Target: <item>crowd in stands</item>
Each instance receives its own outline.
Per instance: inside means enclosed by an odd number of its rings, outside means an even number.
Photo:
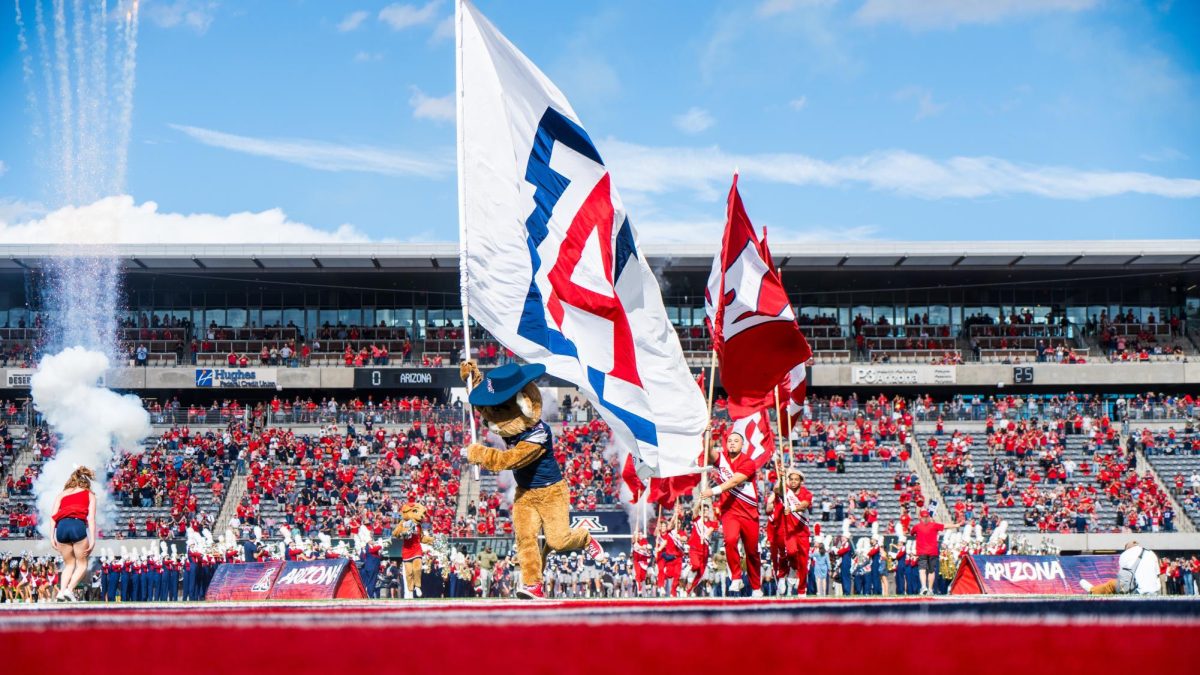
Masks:
[[[428,521],[435,532],[454,531],[462,463],[457,449],[463,442],[462,422],[442,425],[416,422],[405,432],[384,430],[368,418],[360,431],[352,424],[341,427],[332,423],[309,435],[280,427],[245,433],[248,474],[246,492],[235,513],[238,528],[261,527],[268,536],[280,536],[282,527],[305,536],[349,536],[364,525],[377,536],[390,531],[398,519],[402,503],[414,500],[427,506]],[[270,516],[262,512],[267,503],[274,507]]]
[[[938,433],[927,440],[927,451],[932,471],[943,486],[943,495],[953,503],[956,520],[965,522],[980,516],[992,516],[989,506],[1023,509],[1025,525],[1043,532],[1174,531],[1175,514],[1170,501],[1150,472],[1138,473],[1133,443],[1152,444],[1154,440],[1147,431],[1140,441],[1130,438],[1130,448],[1122,447],[1118,431],[1106,415],[1096,419],[1078,415],[1047,420],[988,420],[984,438],[978,443],[971,433],[956,431],[946,438],[939,423]],[[1067,450],[1067,436],[1083,436],[1083,458],[1078,463]],[[1113,509],[1113,521],[1100,521],[1097,506],[1102,499]],[[986,457],[971,451],[984,448]]]

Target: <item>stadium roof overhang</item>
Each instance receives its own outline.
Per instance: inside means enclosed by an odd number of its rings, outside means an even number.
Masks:
[[[845,269],[914,269],[944,271],[959,269],[1002,268],[1079,269],[1114,268],[1143,269],[1151,267],[1200,271],[1200,240],[1117,240],[1109,241],[976,242],[904,242],[900,241],[772,243],[776,263],[786,271]],[[386,243],[354,244],[265,244],[225,245],[147,244],[98,248],[45,245],[0,245],[0,269],[16,270],[41,268],[49,260],[71,254],[103,254],[116,256],[129,271],[215,270],[252,272],[351,271],[450,271],[458,269],[457,243]],[[642,247],[652,266],[658,269],[688,271],[709,269],[716,244],[648,244]]]

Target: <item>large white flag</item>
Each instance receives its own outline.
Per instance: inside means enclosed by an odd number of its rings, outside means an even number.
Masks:
[[[678,339],[666,315],[657,282],[639,248],[637,237],[601,157],[566,98],[547,77],[466,0],[457,7],[457,93],[461,268],[464,302],[472,317],[521,358],[546,365],[548,373],[578,385],[614,430],[617,440],[640,458],[642,473],[665,477],[695,471],[707,418],[706,404],[687,367]]]

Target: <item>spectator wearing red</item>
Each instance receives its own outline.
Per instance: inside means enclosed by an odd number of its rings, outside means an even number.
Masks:
[[[930,511],[926,509],[920,512],[920,521],[912,527],[912,532],[916,542],[916,551],[921,578],[921,595],[928,595],[932,593],[934,577],[938,574],[939,560],[939,551],[938,536],[944,530],[956,529],[961,526],[957,524],[946,525],[933,521]]]

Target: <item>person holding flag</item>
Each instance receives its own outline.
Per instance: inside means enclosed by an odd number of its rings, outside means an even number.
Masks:
[[[777,484],[771,509],[771,521],[776,528],[773,539],[775,549],[773,557],[781,587],[787,580],[787,585],[782,592],[806,595],[810,541],[810,532],[808,520],[806,515],[811,506],[813,498],[811,491],[804,487],[804,474],[796,469],[786,470],[786,481]],[[794,572],[795,578],[788,580]]]
[[[631,558],[633,567],[635,592],[638,597],[642,597],[644,584],[653,558],[653,549],[648,539],[643,532],[635,530],[631,539],[632,543]]]
[[[704,578],[710,554],[710,540],[718,525],[713,516],[711,503],[700,500],[696,500],[693,506],[693,514],[688,543],[689,568],[688,585],[687,591],[689,595],[694,594],[696,589]]]
[[[720,522],[732,581],[729,591],[739,594],[745,587],[743,576],[748,576],[752,597],[762,597],[761,584],[761,558],[759,550],[759,495],[755,478],[758,468],[743,448],[746,439],[738,432],[731,432],[726,436],[724,452],[715,445],[710,455],[712,469],[720,483],[713,487],[702,487],[700,495],[705,500],[719,495]],[[738,547],[740,542],[745,554],[744,570]]]

